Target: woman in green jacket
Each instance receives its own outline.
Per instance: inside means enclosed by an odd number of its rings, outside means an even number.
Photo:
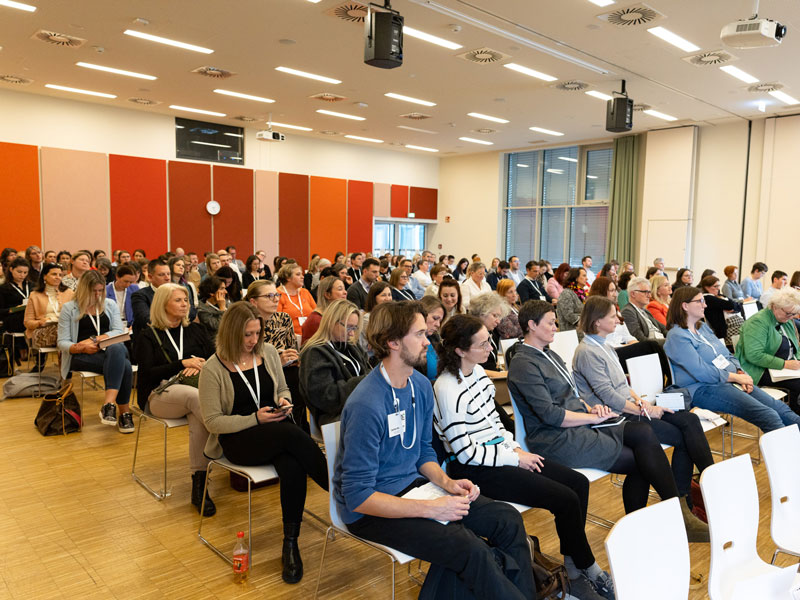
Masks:
[[[800,314],[800,292],[791,288],[785,288],[773,294],[769,299],[766,307],[746,321],[742,327],[739,341],[736,350],[736,355],[744,369],[760,387],[771,386],[785,390],[789,396],[789,404],[794,412],[800,414],[800,405],[797,400],[800,394],[800,346],[794,321]],[[770,374],[770,369],[779,370],[784,369],[797,372],[797,378],[781,379],[774,382]]]

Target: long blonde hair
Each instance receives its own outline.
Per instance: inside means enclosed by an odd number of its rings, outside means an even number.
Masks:
[[[157,288],[152,301],[150,311],[150,322],[153,327],[164,330],[169,328],[169,322],[166,311],[166,306],[175,290],[184,293],[188,301],[190,300],[187,288],[182,285],[171,283],[161,285]],[[188,313],[182,319],[181,325],[185,327],[189,325]]]
[[[326,308],[317,331],[303,346],[301,351],[301,355],[306,352],[308,348],[315,346],[323,345],[333,340],[334,329],[338,323],[346,324],[349,317],[353,314],[359,315],[359,320],[358,327],[353,336],[351,343],[355,343],[359,339],[361,326],[360,312],[357,306],[351,302],[345,299],[338,299],[329,304]]]
[[[77,285],[75,293],[75,301],[79,310],[79,319],[88,314],[88,310],[93,306],[94,292],[95,285],[102,285],[104,293],[103,299],[96,308],[105,310],[105,294],[106,282],[104,277],[96,270],[88,270],[80,278]]]
[[[669,301],[665,302],[658,295],[658,288],[665,283],[670,283],[667,277],[660,275],[655,276],[651,277],[650,281],[651,289],[651,298],[657,302],[666,306],[669,306]]]

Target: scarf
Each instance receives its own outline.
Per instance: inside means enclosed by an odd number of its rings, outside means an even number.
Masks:
[[[578,285],[575,280],[567,285],[566,289],[568,289],[574,292],[582,303],[585,303],[586,298],[587,294],[587,290],[583,287]]]

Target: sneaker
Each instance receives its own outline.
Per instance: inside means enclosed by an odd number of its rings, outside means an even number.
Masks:
[[[603,600],[604,597],[596,591],[595,587],[586,575],[582,573],[578,578],[569,580],[570,588],[569,595],[580,600]]]
[[[598,594],[607,600],[615,600],[615,590],[613,580],[609,573],[603,570],[598,577],[594,579],[590,579]]]
[[[119,420],[117,424],[118,430],[122,433],[133,433],[135,430],[135,428],[133,420],[133,416],[131,412],[125,412],[120,414]]]
[[[117,425],[117,414],[116,405],[113,403],[107,403],[102,406],[99,414],[102,424],[113,426]]]

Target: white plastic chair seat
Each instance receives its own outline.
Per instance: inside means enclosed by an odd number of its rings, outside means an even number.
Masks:
[[[800,480],[797,476],[797,458],[800,453],[800,429],[795,426],[788,426],[765,434],[761,437],[760,444],[770,483],[772,508],[771,521],[771,535],[777,547],[772,558],[773,565],[779,552],[800,557]]]
[[[258,484],[270,480],[278,479],[278,473],[272,465],[244,466],[233,463],[223,456],[222,458],[213,461],[224,468],[239,473],[251,479],[254,484]]]
[[[599,469],[591,468],[574,468],[572,469],[584,475],[591,482],[601,479],[606,476],[610,475],[610,472]]]
[[[784,399],[788,394],[784,391],[776,388],[768,387],[761,387],[760,389],[772,397],[773,399],[780,400]]]
[[[572,366],[573,358],[579,344],[578,336],[576,330],[555,332],[554,340],[549,345],[549,349],[559,355],[566,365],[568,370],[572,373]]]
[[[151,419],[159,422],[165,425],[166,427],[171,428],[179,427],[188,425],[188,419],[186,416],[177,418],[166,418],[153,415],[149,409],[149,403],[145,410],[139,412],[144,414],[145,418]]]

